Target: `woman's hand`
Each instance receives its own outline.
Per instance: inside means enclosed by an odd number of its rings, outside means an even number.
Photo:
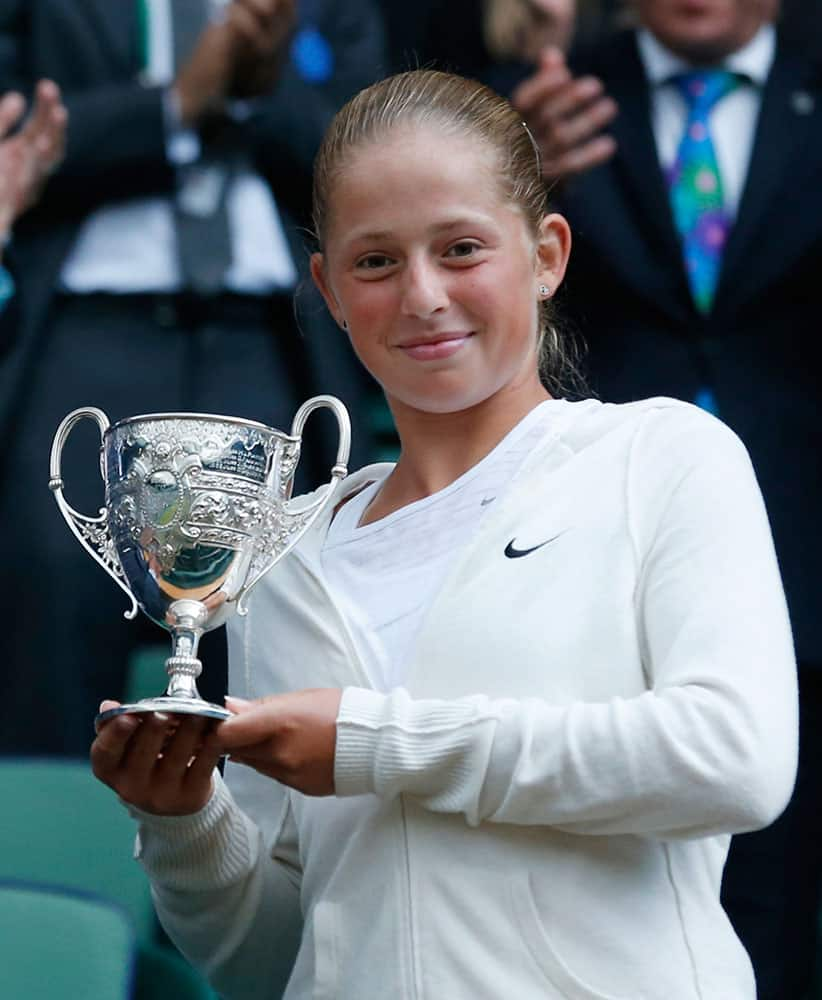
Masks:
[[[91,765],[96,777],[115,791],[126,802],[146,812],[166,816],[188,815],[197,812],[207,804],[212,792],[212,775],[221,752],[213,733],[214,720],[191,715],[167,715],[160,713],[140,713],[117,716],[103,723],[91,748]],[[103,701],[100,712],[118,707],[118,702]]]
[[[216,727],[215,737],[224,751],[230,754],[230,760],[248,765],[261,773],[306,794],[318,796],[334,794],[334,763],[336,740],[336,723],[342,692],[336,689],[311,689],[249,701],[228,697],[225,706],[236,715]]]

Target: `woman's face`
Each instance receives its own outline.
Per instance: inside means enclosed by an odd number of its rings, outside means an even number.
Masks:
[[[532,392],[538,383],[537,358],[539,285],[544,284],[554,291],[562,278],[570,242],[566,222],[559,216],[547,216],[538,239],[533,236],[522,213],[502,196],[493,152],[475,139],[445,134],[428,127],[405,127],[357,150],[337,177],[330,193],[324,252],[312,257],[312,272],[336,321],[345,323],[358,358],[382,386],[391,404],[429,412],[458,412],[500,394]]]

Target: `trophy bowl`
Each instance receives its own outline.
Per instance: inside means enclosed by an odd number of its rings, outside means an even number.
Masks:
[[[133,618],[139,609],[172,634],[172,655],[165,661],[169,682],[165,694],[102,712],[97,722],[123,713],[158,712],[192,714],[225,720],[231,714],[223,707],[201,699],[195,683],[203,668],[196,651],[202,634],[223,624],[232,613],[246,614],[245,602],[252,588],[279,559],[292,549],[332,496],[336,483],[346,475],[350,442],[350,422],[344,405],[333,396],[317,396],[304,403],[295,415],[290,434],[247,419],[196,413],[159,413],[136,416],[111,424],[102,409],[84,406],[69,413],[57,428],[52,446],[49,486],[70,529],[94,560],[105,569],[132,600],[126,618]],[[74,426],[82,419],[96,420],[101,434],[100,470],[105,486],[105,504],[96,516],[86,516],[73,509],[64,498],[61,462],[63,448]],[[313,494],[291,500],[291,495],[306,417],[316,409],[330,408],[338,421],[339,443],[330,481]]]

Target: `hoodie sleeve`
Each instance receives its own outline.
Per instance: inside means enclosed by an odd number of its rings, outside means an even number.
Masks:
[[[158,916],[167,933],[187,959],[204,973],[217,991],[230,1000],[265,1000],[284,991],[299,944],[302,928],[299,899],[300,873],[297,862],[296,833],[288,799],[285,795],[271,846],[267,848],[260,829],[236,804],[227,786],[215,771],[215,790],[208,804],[197,815],[177,817],[159,817],[132,808],[130,812],[139,822],[136,855],[148,873]]]

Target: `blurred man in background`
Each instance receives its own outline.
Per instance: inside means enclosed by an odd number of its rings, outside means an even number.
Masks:
[[[61,417],[78,405],[97,404],[113,419],[151,411],[207,411],[250,417],[287,429],[298,405],[316,391],[339,391],[357,413],[358,377],[344,345],[307,310],[302,334],[294,319],[294,299],[306,257],[298,227],[309,216],[312,157],[328,121],[342,102],[380,73],[383,57],[381,21],[370,0],[118,0],[0,0],[0,86],[27,90],[44,74],[60,85],[71,120],[65,160],[50,178],[39,206],[20,221],[15,241],[21,318],[18,338],[0,368],[0,432],[5,443],[0,502],[14,577],[6,579],[8,613],[0,630],[0,652],[5,671],[0,750],[8,752],[84,753],[100,692],[124,689],[128,653],[138,638],[164,639],[151,625],[144,632],[122,621],[123,598],[68,532],[45,486],[50,440]],[[94,428],[80,426],[65,451],[66,496],[75,508],[93,515],[102,501]],[[204,646],[204,694],[221,699],[225,683],[224,653]],[[327,478],[329,451],[307,448],[303,483]]]
[[[636,0],[637,29],[607,39],[575,74],[556,48],[543,52],[536,72],[513,94],[541,149],[543,171],[572,225],[575,244],[564,292],[564,314],[587,337],[592,384],[606,400],[622,401],[656,395],[675,396],[714,411],[740,435],[750,452],[767,503],[791,612],[799,664],[801,727],[800,768],[795,795],[783,818],[765,832],[735,838],[725,875],[723,897],[732,920],[752,956],[762,999],[797,1000],[809,991],[816,944],[822,853],[819,764],[822,759],[822,622],[818,578],[822,557],[818,512],[822,503],[822,433],[818,413],[822,376],[813,362],[822,296],[822,80],[815,64],[790,46],[774,29],[775,0]]]

